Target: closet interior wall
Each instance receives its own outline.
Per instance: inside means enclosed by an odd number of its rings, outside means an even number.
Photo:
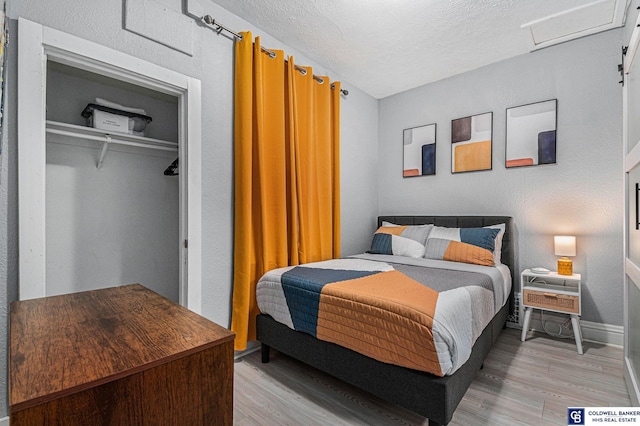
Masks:
[[[177,176],[164,176],[163,172],[177,157],[177,152],[110,144],[102,166],[97,167],[103,143],[75,137],[47,134],[46,161],[46,271],[48,296],[135,283],[139,283],[177,303],[179,292],[179,182]],[[86,122],[81,113],[88,103],[95,103],[95,98],[102,98],[122,105],[144,109],[153,120],[147,127],[146,137],[173,142],[178,142],[178,98],[50,61],[47,66],[47,120],[83,126]],[[117,138],[115,131],[110,137]]]

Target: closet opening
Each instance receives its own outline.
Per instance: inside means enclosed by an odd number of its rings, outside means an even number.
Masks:
[[[164,170],[178,157],[178,97],[162,93],[49,60],[47,64],[46,103],[46,271],[48,296],[135,283],[139,283],[177,303],[179,299],[180,268],[179,233],[179,180],[177,176],[164,176]],[[120,114],[133,110],[140,114],[131,117]],[[137,117],[149,117],[150,121],[136,121]]]

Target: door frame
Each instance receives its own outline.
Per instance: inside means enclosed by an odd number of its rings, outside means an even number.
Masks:
[[[629,111],[628,104],[630,94],[628,80],[628,75],[634,66],[634,59],[638,52],[638,47],[640,43],[640,16],[639,14],[624,58],[623,89],[623,143],[625,156],[624,161],[624,191],[625,197],[624,240],[624,254],[625,258],[624,267],[625,271],[624,286],[624,307],[623,314],[624,336],[624,361],[623,370],[625,381],[633,405],[638,405],[640,401],[640,381],[637,372],[634,368],[630,358],[630,338],[631,324],[629,310],[629,287],[634,286],[640,290],[640,266],[629,258],[629,238],[630,208],[634,203],[629,198],[629,172],[640,166],[640,142],[630,140],[629,131]],[[633,94],[639,97],[640,94]],[[638,324],[633,328],[637,328]]]
[[[24,300],[47,296],[46,279],[46,215],[45,208],[46,186],[46,84],[47,62],[50,60],[174,96],[178,98],[178,138],[180,165],[179,181],[180,241],[180,276],[179,303],[193,311],[201,313],[201,156],[201,81],[115,50],[22,18],[18,19],[18,177],[19,299]]]

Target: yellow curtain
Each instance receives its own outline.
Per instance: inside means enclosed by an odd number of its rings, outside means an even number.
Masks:
[[[241,41],[236,42],[234,149],[235,161],[234,281],[232,319],[231,329],[236,333],[235,350],[245,350],[247,341],[255,339],[255,318],[259,312],[255,297],[255,285],[260,276],[269,270],[290,265],[339,257],[340,253],[339,150],[340,85],[336,82],[332,91],[328,77],[320,77],[322,84],[314,78],[312,68],[295,66],[293,56],[285,63],[284,51],[269,50],[275,54],[273,58],[261,51],[260,38],[253,40],[250,32],[245,32]]]

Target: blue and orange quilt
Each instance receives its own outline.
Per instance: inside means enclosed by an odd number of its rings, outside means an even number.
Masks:
[[[507,266],[491,267],[428,259],[386,255],[365,254],[357,257],[338,259],[273,270],[264,275],[257,284],[256,294],[260,310],[293,329],[348,348],[380,361],[427,372],[440,376],[451,374],[466,362],[476,339],[508,298],[511,283]]]

